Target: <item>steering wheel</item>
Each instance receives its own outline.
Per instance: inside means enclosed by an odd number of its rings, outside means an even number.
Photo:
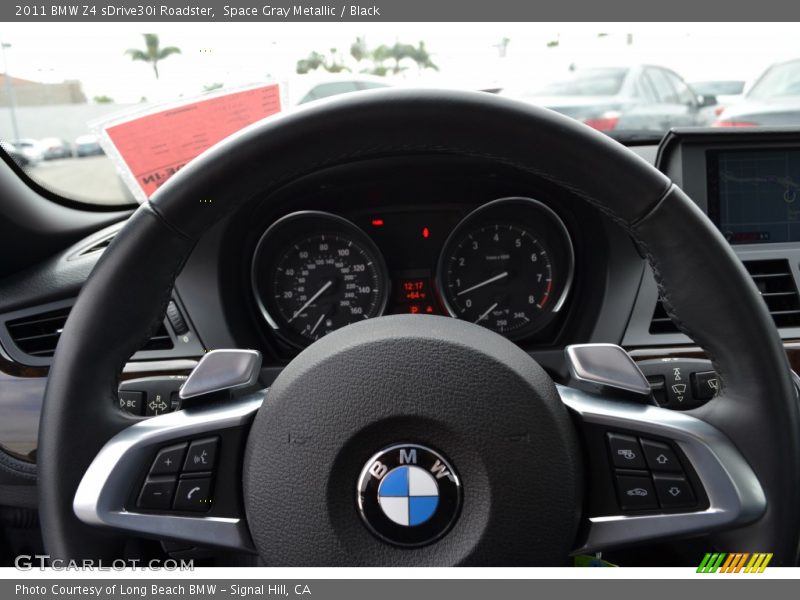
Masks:
[[[135,536],[175,539],[257,553],[266,565],[564,565],[570,554],[706,533],[721,550],[774,552],[773,564],[795,565],[800,527],[800,427],[797,400],[782,343],[755,286],[725,240],[698,207],[660,172],[609,138],[558,114],[487,94],[445,91],[378,90],[336,99],[251,126],[194,159],[136,211],[100,259],[70,313],[49,374],[39,433],[40,516],[47,553],[65,559],[121,557],[123,541]],[[670,316],[710,357],[720,380],[720,394],[700,409],[675,413],[642,400],[650,390],[629,357],[617,346],[570,348],[571,382],[560,386],[521,348],[484,328],[451,318],[414,315],[373,318],[330,334],[297,355],[268,390],[246,391],[144,421],[117,409],[117,375],[154,329],[164,312],[177,274],[204,231],[246,202],[263,198],[287,183],[330,166],[401,155],[445,155],[483,159],[522,170],[582,198],[621,225],[648,257]],[[678,473],[661,477],[649,462],[633,473],[616,470],[606,444],[620,439],[658,444],[677,464]],[[191,377],[202,383],[247,380],[257,364],[250,352],[210,353]],[[187,473],[156,474],[159,452],[193,453],[198,444],[215,452],[205,473],[180,458]],[[651,499],[665,483],[682,483],[694,502],[673,508]],[[147,483],[163,484],[164,504],[141,505]],[[624,476],[637,476],[642,485],[615,490]],[[591,509],[596,498],[607,498],[615,508]]]

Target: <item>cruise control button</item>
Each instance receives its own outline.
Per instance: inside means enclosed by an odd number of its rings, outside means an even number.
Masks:
[[[652,482],[649,477],[641,476],[636,476],[618,475],[616,478],[618,494],[621,508],[624,510],[636,510],[653,509],[658,508],[658,504]]]
[[[200,440],[193,441],[190,446],[185,460],[183,470],[188,472],[209,471],[213,468],[217,450],[218,438],[214,437]]]
[[[660,503],[663,508],[668,508],[691,507],[696,505],[696,500],[692,488],[684,476],[654,474],[654,480],[658,498]]]
[[[645,463],[639,443],[635,437],[628,436],[612,433],[607,434],[613,465],[619,468],[640,469],[645,469]]]
[[[702,372],[692,373],[691,378],[694,395],[699,400],[706,400],[714,397],[718,390],[719,384],[719,380],[715,371]]]
[[[211,479],[207,477],[203,478],[183,479],[179,482],[177,491],[175,495],[174,509],[184,511],[204,512],[209,510],[211,506]]]
[[[167,510],[171,508],[173,493],[175,489],[176,481],[175,477],[162,477],[160,478],[149,479],[144,483],[137,502],[137,506],[141,508],[157,510]]]
[[[682,468],[676,454],[668,445],[661,443],[645,439],[640,439],[643,448],[647,463],[650,469],[654,471],[673,472],[682,472]]]
[[[188,442],[177,445],[161,449],[151,465],[150,474],[155,475],[169,474],[178,473],[183,462],[184,454],[188,446]]]

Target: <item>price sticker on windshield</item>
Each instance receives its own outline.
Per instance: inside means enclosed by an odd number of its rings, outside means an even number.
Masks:
[[[188,102],[173,103],[120,118],[97,126],[107,153],[115,160],[124,180],[138,201],[142,203],[191,160],[218,142],[249,125],[281,111],[279,84],[270,84],[226,93],[218,93]]]

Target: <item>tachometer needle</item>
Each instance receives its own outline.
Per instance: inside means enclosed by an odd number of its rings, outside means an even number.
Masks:
[[[458,296],[468,293],[474,290],[495,282],[500,280],[508,276],[508,272],[503,272],[501,273],[481,282],[461,291],[456,294]]]
[[[306,309],[310,305],[332,285],[333,281],[329,280],[299,309],[293,314],[292,318],[287,321],[290,323]]]
[[[310,329],[309,335],[313,335],[315,331],[320,324],[326,316],[324,312],[323,312],[311,330]]]
[[[487,317],[491,311],[495,309],[498,305],[500,303],[496,302],[490,306],[484,313],[482,313],[474,323],[476,324],[478,323]]]

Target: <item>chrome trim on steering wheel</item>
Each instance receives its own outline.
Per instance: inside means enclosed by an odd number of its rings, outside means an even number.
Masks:
[[[86,471],[76,492],[72,508],[80,520],[91,525],[101,525],[137,533],[253,552],[254,548],[247,526],[242,517],[183,516],[160,514],[139,513],[125,508],[133,484],[141,475],[156,448],[176,440],[243,425],[252,419],[264,400],[265,390],[224,404],[208,407],[194,407],[141,421],[122,431],[105,444]]]
[[[713,530],[745,524],[759,518],[766,509],[766,497],[754,472],[730,440],[720,431],[706,422],[682,412],[598,396],[573,388],[557,385],[558,392],[563,402],[578,418],[587,423],[671,439],[676,443],[691,464],[703,485],[710,504],[706,510],[677,513],[640,515],[609,515],[589,518],[586,539],[573,553],[593,552],[637,542],[705,533]]]

